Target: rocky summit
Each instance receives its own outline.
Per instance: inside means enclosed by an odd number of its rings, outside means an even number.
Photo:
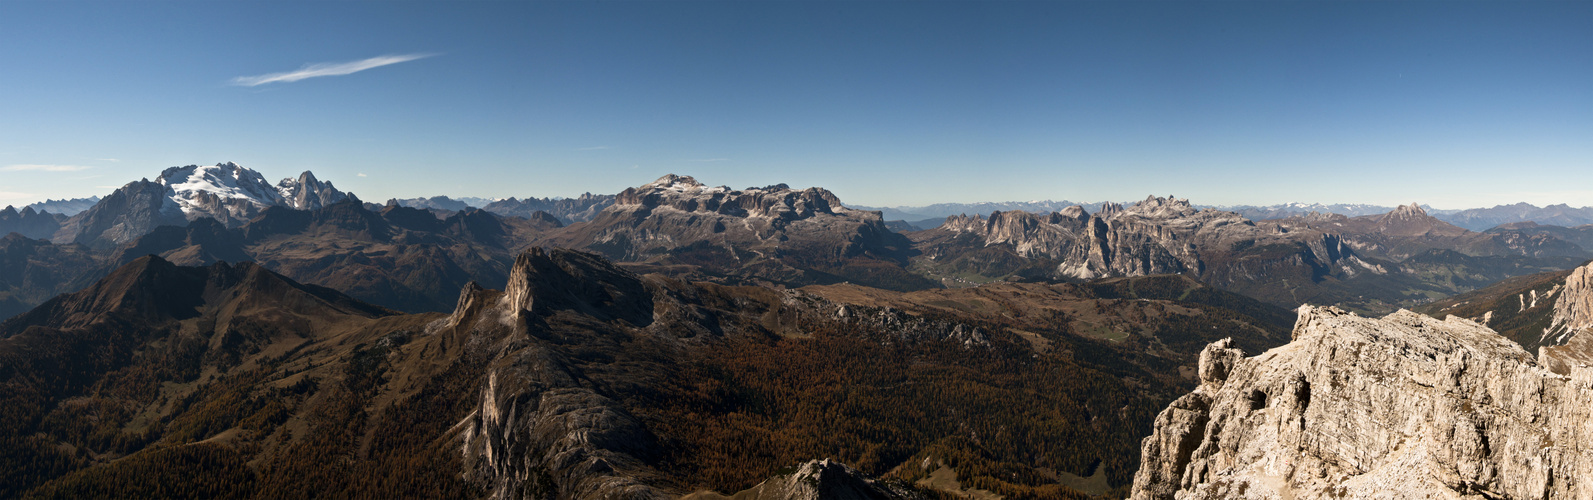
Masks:
[[[614,203],[590,221],[549,233],[539,244],[589,250],[642,269],[700,278],[798,285],[854,281],[884,288],[913,289],[930,287],[934,284],[903,270],[911,244],[905,237],[887,228],[879,212],[847,209],[833,193],[821,188],[793,189],[784,184],[735,190],[724,186],[710,187],[691,177],[670,174],[640,187],[629,188],[615,196]]]
[[[1584,448],[1593,436],[1593,370],[1572,366],[1563,374],[1547,370],[1519,345],[1470,320],[1452,317],[1443,321],[1404,310],[1380,319],[1365,318],[1332,307],[1301,307],[1291,343],[1250,357],[1224,340],[1208,345],[1200,356],[1198,389],[1174,402],[1157,417],[1152,435],[1143,442],[1141,467],[1134,480],[1133,499],[1490,498],[1593,498],[1593,457]]]

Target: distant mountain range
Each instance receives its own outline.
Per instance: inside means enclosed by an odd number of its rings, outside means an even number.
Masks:
[[[91,207],[100,200],[100,196],[92,196],[87,198],[82,198],[55,200],[48,199],[43,202],[39,202],[27,205],[25,208],[32,208],[36,211],[43,212],[47,212],[69,216],[74,215]]]
[[[0,210],[0,231],[56,244],[54,251],[11,242],[19,251],[5,265],[54,273],[47,280],[0,276],[0,288],[14,311],[101,275],[127,259],[151,252],[188,265],[253,260],[292,277],[405,311],[438,310],[449,305],[448,290],[469,279],[501,278],[513,253],[531,245],[593,250],[629,269],[732,284],[757,283],[792,287],[848,282],[895,290],[969,286],[996,280],[1068,281],[1178,273],[1283,306],[1327,302],[1372,313],[1409,307],[1523,274],[1569,268],[1593,256],[1593,227],[1562,227],[1518,221],[1480,233],[1446,222],[1444,216],[1477,221],[1543,216],[1574,223],[1579,209],[1519,205],[1461,212],[1431,212],[1415,204],[1375,213],[1377,206],[1292,204],[1267,207],[1239,207],[1254,215],[1193,205],[1187,200],[1151,197],[1133,204],[1046,201],[894,207],[878,211],[847,205],[823,188],[793,189],[783,184],[738,190],[672,175],[616,195],[495,200],[478,209],[470,203],[488,200],[439,196],[367,204],[308,173],[271,184],[257,172],[233,163],[168,168],[154,179],[131,182],[73,216],[24,208]],[[891,222],[881,213],[915,217],[955,211],[955,215],[911,223]],[[51,259],[73,262],[71,270],[58,268]]]
[[[452,211],[460,211],[469,208],[482,208],[490,204],[502,200],[497,198],[465,197],[434,196],[427,198],[389,199],[387,203],[411,208],[424,209],[436,209]]]
[[[1564,204],[1539,207],[1524,202],[1511,205],[1501,205],[1490,208],[1476,208],[1463,210],[1437,209],[1427,205],[1421,205],[1425,212],[1441,220],[1469,230],[1482,231],[1504,224],[1524,222],[1570,227],[1593,224],[1593,207],[1574,208]],[[927,229],[938,226],[946,217],[963,215],[988,217],[993,212],[1021,211],[1033,213],[1051,213],[1076,205],[1090,212],[1098,212],[1106,202],[1087,203],[1045,200],[1021,202],[945,203],[922,206],[874,207],[853,206],[858,209],[880,211],[887,221],[904,221],[917,229]],[[1247,219],[1258,221],[1303,216],[1313,213],[1337,214],[1353,217],[1382,214],[1392,211],[1396,207],[1361,204],[1287,203],[1267,206],[1241,205],[1210,205],[1194,204],[1194,208],[1209,208],[1236,213]],[[1133,202],[1118,203],[1127,206]]]

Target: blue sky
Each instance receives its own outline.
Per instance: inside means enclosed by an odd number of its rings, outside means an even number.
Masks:
[[[777,183],[830,188],[850,204],[887,205],[1043,199],[1120,200],[1172,194],[1211,204],[1306,202],[1427,203],[1449,209],[1515,202],[1593,204],[1593,2],[545,2],[12,2],[0,2],[0,204],[96,194],[174,165],[236,161],[278,180],[308,169],[369,201],[416,196],[573,196],[585,192],[612,193],[673,172],[736,188]],[[325,76],[279,78],[305,68]]]

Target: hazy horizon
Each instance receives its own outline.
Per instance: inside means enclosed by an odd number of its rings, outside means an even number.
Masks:
[[[432,196],[550,197],[613,193],[671,172],[737,188],[781,183],[829,188],[849,204],[883,207],[1024,200],[1132,200],[1171,194],[1207,205],[1271,205],[1291,202],[1396,205],[1414,201],[1450,210],[1516,203],[1593,205],[1593,124],[1593,3],[1358,2],[1354,3],[855,2],[521,3],[0,2],[0,176],[0,206],[100,195],[171,166],[235,161],[276,180],[308,170],[369,201]]]

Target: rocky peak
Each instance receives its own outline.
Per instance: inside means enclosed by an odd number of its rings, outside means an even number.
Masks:
[[[1053,219],[1070,219],[1082,222],[1089,220],[1090,214],[1081,206],[1077,205],[1073,205],[1056,212],[1053,215]]]
[[[607,320],[622,320],[636,326],[645,326],[652,321],[652,297],[637,275],[618,267],[597,255],[567,249],[533,247],[518,256],[511,270],[501,303],[507,318],[514,321],[562,310],[572,310]]]
[[[1160,219],[1181,217],[1190,215],[1199,211],[1192,206],[1187,199],[1182,199],[1171,197],[1163,198],[1152,195],[1130,207],[1124,209],[1122,213],[1138,215],[1143,217]]]
[[[1100,212],[1096,215],[1103,219],[1111,219],[1124,211],[1124,207],[1118,203],[1106,202],[1108,203],[1103,203]]]
[[[278,183],[276,189],[284,204],[290,207],[301,210],[313,210],[325,207],[347,199],[350,195],[336,189],[331,182],[319,181],[311,171],[305,171],[296,179],[284,179]]]
[[[805,190],[794,190],[783,184],[743,190],[733,190],[725,186],[708,187],[691,177],[669,174],[651,183],[635,188],[629,188],[615,196],[615,208],[620,210],[653,209],[665,208],[686,212],[714,213],[740,217],[756,217],[789,220],[805,219],[819,214],[833,214],[847,210],[833,193],[821,188],[809,188]]]
[[[1409,205],[1404,205],[1396,207],[1393,211],[1389,212],[1386,217],[1393,220],[1418,220],[1425,219],[1429,217],[1423,208],[1417,203],[1414,202]]]
[[[129,183],[103,198],[92,207],[68,219],[55,234],[52,239],[55,243],[79,243],[95,247],[102,247],[125,243],[145,234],[162,225],[183,225],[188,222],[179,205],[167,195],[170,191],[166,184],[143,179]]]
[[[1577,370],[1568,377],[1547,371],[1515,343],[1468,319],[1439,320],[1403,310],[1380,319],[1362,317],[1333,308],[1302,306],[1290,344],[1250,357],[1220,342],[1207,347],[1200,359],[1201,386],[1174,402],[1156,418],[1152,435],[1143,441],[1141,468],[1134,479],[1133,499],[1296,498],[1591,498],[1593,485],[1578,478],[1593,477],[1593,460],[1579,447],[1593,438],[1593,428],[1583,424],[1593,417],[1593,371]]]
[[[977,214],[971,217],[964,214],[947,217],[946,221],[939,228],[955,232],[968,233],[985,234],[987,230],[987,224],[985,218],[981,215]]]

